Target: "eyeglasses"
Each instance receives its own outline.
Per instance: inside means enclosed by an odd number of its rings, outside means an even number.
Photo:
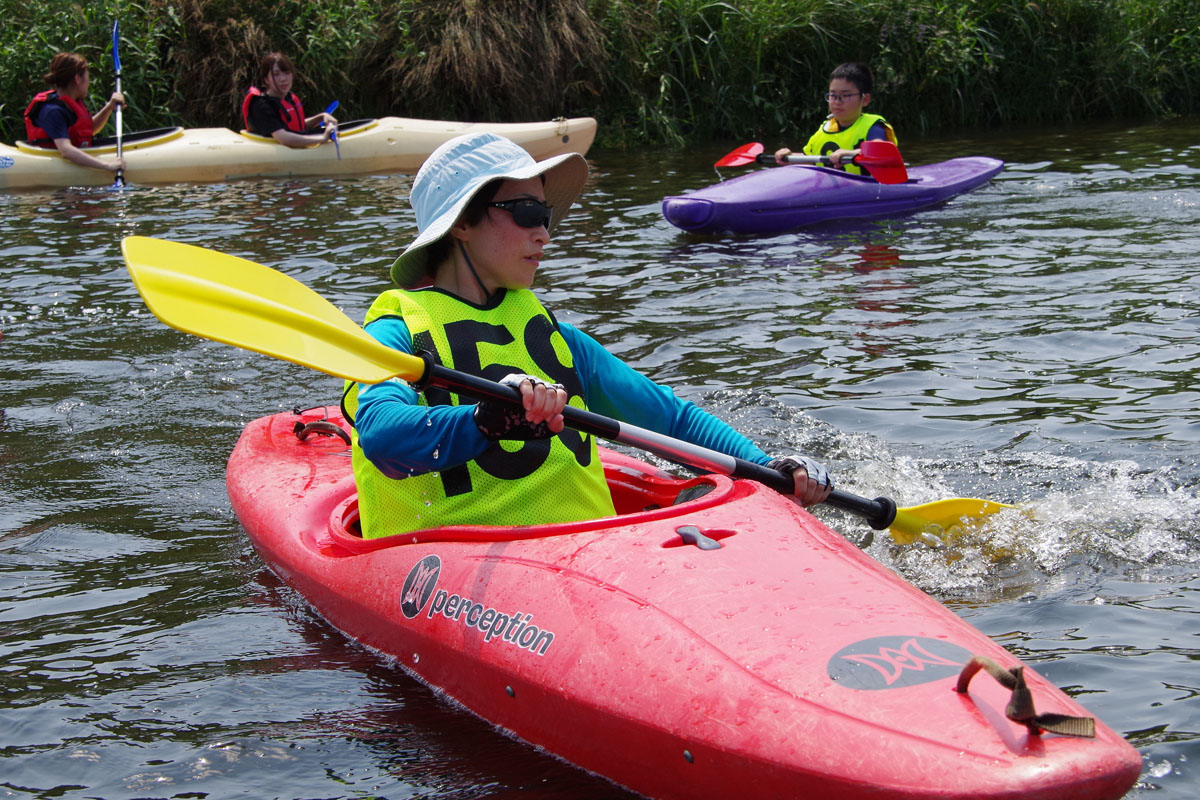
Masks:
[[[842,102],[846,101],[852,98],[861,96],[862,92],[850,93],[840,93],[828,92],[824,94],[824,98],[829,102],[837,101]]]
[[[487,206],[500,208],[511,213],[515,224],[523,228],[550,227],[552,207],[542,202],[529,198],[518,198],[510,200],[487,203]]]

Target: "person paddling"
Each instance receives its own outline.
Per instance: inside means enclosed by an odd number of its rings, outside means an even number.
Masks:
[[[352,458],[364,537],[372,538],[444,525],[531,525],[605,517],[615,514],[594,438],[564,427],[563,409],[567,403],[792,474],[797,502],[807,505],[824,501],[833,487],[825,467],[800,455],[774,460],[730,426],[631,368],[582,331],[555,318],[530,289],[554,228],[561,223],[583,188],[589,170],[583,156],[572,153],[537,162],[513,141],[487,132],[453,138],[434,151],[417,173],[410,194],[419,234],[391,265],[391,278],[399,288],[382,292],[365,315],[364,330],[381,343],[410,354],[422,352],[443,365],[515,387],[523,400],[521,412],[493,402],[473,403],[443,390],[418,391],[399,379],[371,385],[348,382],[341,406],[354,427]]]
[[[829,156],[834,167],[856,174],[865,174],[862,168],[852,163],[852,159],[858,155],[861,142],[871,140],[885,140],[898,145],[895,132],[890,124],[881,116],[863,112],[871,100],[873,77],[868,67],[855,61],[840,64],[832,73],[825,97],[830,113],[805,145],[803,154]],[[775,152],[776,161],[781,164],[787,163],[785,158],[793,152],[785,147]]]
[[[294,71],[291,61],[283,53],[273,52],[264,57],[260,65],[259,78],[262,88],[253,85],[242,100],[241,112],[245,129],[262,136],[270,136],[282,144],[292,147],[306,147],[322,144],[337,133],[337,120],[333,115],[325,112],[306,117],[299,97],[292,90]],[[319,124],[324,124],[323,129],[309,133]]]
[[[24,118],[28,143],[37,147],[56,148],[64,158],[80,166],[113,172],[124,171],[126,161],[122,158],[106,161],[89,154],[79,148],[91,147],[94,135],[102,129],[117,106],[125,106],[125,96],[115,91],[104,106],[93,116],[83,103],[90,85],[90,75],[87,61],[77,53],[61,52],[54,56],[44,80],[53,87],[36,95],[26,108]]]

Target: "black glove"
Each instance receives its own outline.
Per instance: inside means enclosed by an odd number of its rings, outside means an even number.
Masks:
[[[832,489],[833,485],[831,477],[827,469],[819,463],[807,457],[801,456],[787,456],[773,459],[766,465],[790,476],[798,468],[802,468],[812,480],[821,485]]]
[[[550,438],[556,435],[549,428],[545,422],[534,424],[527,421],[524,408],[490,400],[484,400],[476,404],[474,412],[474,421],[477,427],[485,437],[492,441],[507,440],[529,440]],[[563,388],[558,384],[551,384],[539,378],[525,374],[513,373],[504,377],[498,383],[518,389],[523,381],[528,381],[535,386],[540,384],[553,389]]]

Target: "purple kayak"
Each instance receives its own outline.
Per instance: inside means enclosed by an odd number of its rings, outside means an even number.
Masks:
[[[828,220],[883,217],[927,207],[986,183],[1003,168],[1003,161],[988,157],[964,157],[907,169],[909,180],[899,184],[882,184],[867,176],[855,175],[825,167],[794,165],[767,168],[682,195],[665,197],[662,206],[663,214],[673,225],[690,232],[704,233],[721,232],[765,234],[777,233]]]

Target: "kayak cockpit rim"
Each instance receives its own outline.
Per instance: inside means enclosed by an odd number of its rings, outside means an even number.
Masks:
[[[158,128],[124,134],[122,138],[122,150],[132,150],[159,145],[176,140],[183,137],[185,130],[182,126]],[[83,152],[95,156],[116,154],[116,136],[96,137],[90,146],[79,148]],[[23,140],[19,140],[14,143],[16,148],[23,153],[38,156],[61,158],[60,152],[54,147],[40,147]]]
[[[880,184],[876,178],[868,174],[861,174],[851,173],[847,171],[818,165],[790,164],[775,168],[783,170],[792,169],[813,170],[833,175],[840,179],[847,179],[853,182],[868,184]],[[885,184],[894,186],[899,185],[921,183],[921,178],[909,176],[904,182]]]
[[[665,477],[606,463],[605,472],[618,516],[572,522],[520,527],[475,526],[454,526],[428,529],[372,539],[363,539],[359,527],[358,495],[352,488],[331,510],[325,532],[332,549],[350,555],[398,546],[436,542],[501,542],[545,538],[612,528],[616,519],[620,525],[631,525],[678,516],[682,527],[691,513],[727,502],[751,489],[722,475],[704,475],[689,479]],[[733,534],[727,531],[718,531],[717,539]],[[682,538],[664,545],[684,544]]]
[[[371,130],[379,125],[378,119],[360,119],[338,124],[337,136],[344,141],[348,137]],[[244,129],[240,129],[238,135],[255,142],[275,144],[276,140],[270,136],[263,136]]]

